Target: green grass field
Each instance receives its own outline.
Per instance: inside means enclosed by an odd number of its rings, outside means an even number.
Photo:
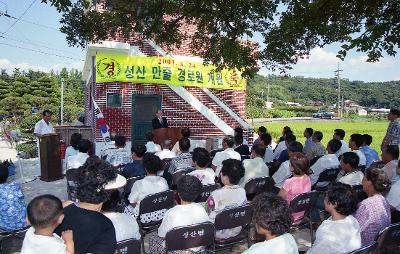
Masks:
[[[281,132],[284,126],[289,126],[294,132],[296,136],[298,141],[304,144],[305,138],[303,137],[303,133],[305,128],[310,127],[314,129],[314,131],[321,131],[324,135],[322,142],[325,146],[330,139],[331,139],[333,135],[334,129],[339,128],[344,129],[346,132],[345,141],[348,142],[351,134],[355,133],[366,134],[370,134],[373,138],[373,142],[371,145],[379,154],[381,153],[380,149],[380,145],[385,134],[389,123],[388,121],[357,121],[353,122],[349,121],[341,121],[323,120],[319,121],[299,121],[275,122],[259,123],[255,124],[255,132],[259,126],[264,125],[272,136],[275,141],[281,136]]]

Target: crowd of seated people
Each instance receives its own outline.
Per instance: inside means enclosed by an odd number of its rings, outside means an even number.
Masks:
[[[30,202],[27,213],[29,227],[23,244],[22,253],[114,253],[118,242],[129,239],[144,240],[144,235],[139,229],[141,223],[160,222],[157,231],[148,238],[150,253],[165,253],[165,235],[174,228],[205,222],[214,223],[218,214],[225,210],[251,203],[253,211],[253,226],[262,240],[255,243],[243,253],[298,253],[297,244],[290,232],[291,225],[303,219],[304,212],[293,213],[289,208],[293,199],[301,194],[310,192],[316,186],[327,188],[322,193],[320,212],[330,216],[320,221],[315,240],[307,253],[348,253],[376,241],[379,232],[394,222],[399,221],[400,205],[400,182],[399,147],[395,145],[386,146],[379,161],[371,145],[371,135],[351,134],[348,147],[344,140],[345,131],[337,128],[325,148],[322,144],[324,133],[310,128],[304,129],[305,145],[300,143],[290,128],[286,126],[274,151],[271,146],[272,138],[265,128],[259,128],[259,139],[251,146],[244,143],[243,132],[237,131],[235,136],[226,136],[222,143],[224,149],[213,156],[204,148],[196,147],[191,152],[191,141],[186,134],[177,143],[179,151],[174,153],[170,139],[163,143],[162,150],[157,148],[152,135],[146,134],[148,141],[147,145],[133,145],[130,153],[125,150],[125,138],[116,136],[115,148],[108,148],[103,158],[90,154],[92,144],[81,138],[72,147],[67,162],[80,154],[87,154],[77,163],[76,200],[62,202],[52,195],[40,196]],[[0,232],[20,229],[26,226],[24,216],[26,212],[20,185],[7,182],[8,173],[0,165],[0,213]],[[171,208],[143,214],[139,213],[141,203],[147,196],[171,190],[175,191],[175,205]],[[249,180],[269,176],[274,184],[270,190],[257,195],[251,202],[247,199],[245,187]],[[244,229],[239,226],[216,231],[214,239],[225,239],[237,236]],[[195,203],[205,187],[216,183],[222,185],[210,192],[206,203]],[[319,176],[328,169],[338,169],[337,177],[329,182],[319,182]],[[21,218],[3,216],[10,205],[14,206]],[[128,178],[137,177],[125,196],[124,187]],[[355,191],[356,187],[361,188],[367,197],[359,201]],[[170,179],[178,173],[182,174],[173,187]],[[203,247],[197,247],[180,253],[202,251]],[[118,163],[106,158],[118,158],[114,154],[123,155]],[[53,251],[46,250],[47,246],[54,246]],[[250,158],[245,159],[241,156],[249,154]],[[169,161],[168,167],[164,167],[165,160]],[[6,195],[7,191],[16,195]]]

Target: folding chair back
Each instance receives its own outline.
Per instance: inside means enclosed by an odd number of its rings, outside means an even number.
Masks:
[[[26,226],[26,227],[16,230],[12,231],[0,231],[0,253],[9,253],[9,248],[4,248],[3,250],[3,244],[12,248],[14,248],[10,246],[21,246],[23,242],[26,233],[30,226]]]
[[[374,253],[372,252],[376,249],[377,245],[377,242],[375,242],[367,246],[360,248],[349,253],[350,254],[369,254]]]
[[[226,248],[234,244],[247,240],[247,244],[249,248],[248,226],[252,220],[252,209],[249,204],[247,204],[235,208],[231,208],[225,209],[221,212],[217,214],[214,224],[216,230],[219,230],[235,228],[240,226],[242,227],[241,231],[238,235],[225,239],[215,239],[215,247],[219,250]]]
[[[400,253],[400,223],[396,223],[391,225],[387,227],[379,233],[379,235],[377,239],[377,242],[378,246],[377,247],[378,253]]]
[[[318,178],[317,183],[320,182],[334,182],[339,174],[340,168],[328,168],[321,172]]]
[[[245,189],[248,200],[252,200],[255,196],[263,192],[268,191],[272,191],[272,188],[274,185],[272,178],[268,177],[257,177],[259,178],[254,178],[245,184]]]
[[[77,182],[78,169],[76,168],[71,168],[66,171],[67,189],[68,199],[75,201],[76,199],[76,193],[77,189],[76,180]]]
[[[289,208],[292,214],[293,213],[302,212],[306,212],[310,210],[314,204],[316,200],[317,194],[317,192],[313,191],[305,193],[303,193],[298,195],[292,199],[290,203]]]
[[[187,226],[174,228],[167,233],[165,238],[166,246],[166,254],[169,251],[186,250],[192,248],[204,246],[208,249],[214,250],[214,244],[215,232],[214,225],[210,222],[203,223]]]
[[[233,208],[229,208],[225,209],[216,215],[215,221],[214,225],[216,230],[230,229],[233,228],[241,226],[244,227],[251,223],[252,219],[252,210],[249,204],[246,204],[241,206]]]
[[[174,206],[174,192],[170,190],[146,196],[140,203],[139,211],[138,220],[139,225],[143,228],[156,225],[160,223],[162,219],[158,221],[154,221],[147,223],[141,223],[141,222],[140,218],[142,214],[144,214],[157,211],[164,209],[168,209]]]
[[[114,253],[115,254],[141,254],[141,244],[140,240],[135,239],[131,238],[117,243],[117,247]]]
[[[211,193],[215,190],[219,189],[221,187],[220,184],[216,183],[217,184],[212,184],[203,186],[203,191],[200,195],[195,201],[197,203],[206,202]]]

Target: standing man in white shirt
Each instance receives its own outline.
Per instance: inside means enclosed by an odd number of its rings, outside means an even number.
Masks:
[[[234,141],[234,137],[230,135],[227,135],[223,140],[222,144],[224,151],[223,151],[216,153],[212,161],[212,168],[215,172],[215,173],[218,178],[222,167],[222,163],[224,160],[231,159],[235,159],[241,161],[241,155],[235,151],[234,151],[233,147],[235,143]]]
[[[48,110],[44,110],[42,115],[42,119],[35,124],[34,134],[37,138],[37,146],[39,161],[39,168],[41,168],[40,163],[40,155],[39,138],[44,135],[49,134],[55,133],[55,131],[51,123],[50,122],[52,116],[52,112]]]
[[[342,129],[335,129],[334,131],[333,138],[339,140],[342,144],[341,148],[336,152],[336,154],[338,157],[342,155],[344,153],[350,151],[348,144],[343,140],[345,136],[345,131]]]
[[[44,110],[43,112],[42,119],[35,124],[34,135],[37,137],[39,137],[43,135],[55,133],[54,129],[51,123],[50,122],[52,116],[52,112],[48,110]]]

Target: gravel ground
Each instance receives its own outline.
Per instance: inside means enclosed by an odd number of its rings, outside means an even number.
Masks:
[[[21,179],[28,180],[34,180],[29,182],[22,184],[22,188],[25,195],[26,204],[35,197],[39,195],[46,194],[52,194],[58,197],[62,200],[64,200],[67,198],[66,187],[66,182],[65,178],[57,181],[49,182],[45,182],[40,180],[40,173],[39,162],[38,158],[26,159],[21,159],[17,158],[17,154],[15,149],[10,148],[4,141],[0,141],[0,160],[11,159],[14,163],[16,167],[16,174],[8,179],[11,181],[21,181]],[[23,176],[21,177],[21,171]]]

